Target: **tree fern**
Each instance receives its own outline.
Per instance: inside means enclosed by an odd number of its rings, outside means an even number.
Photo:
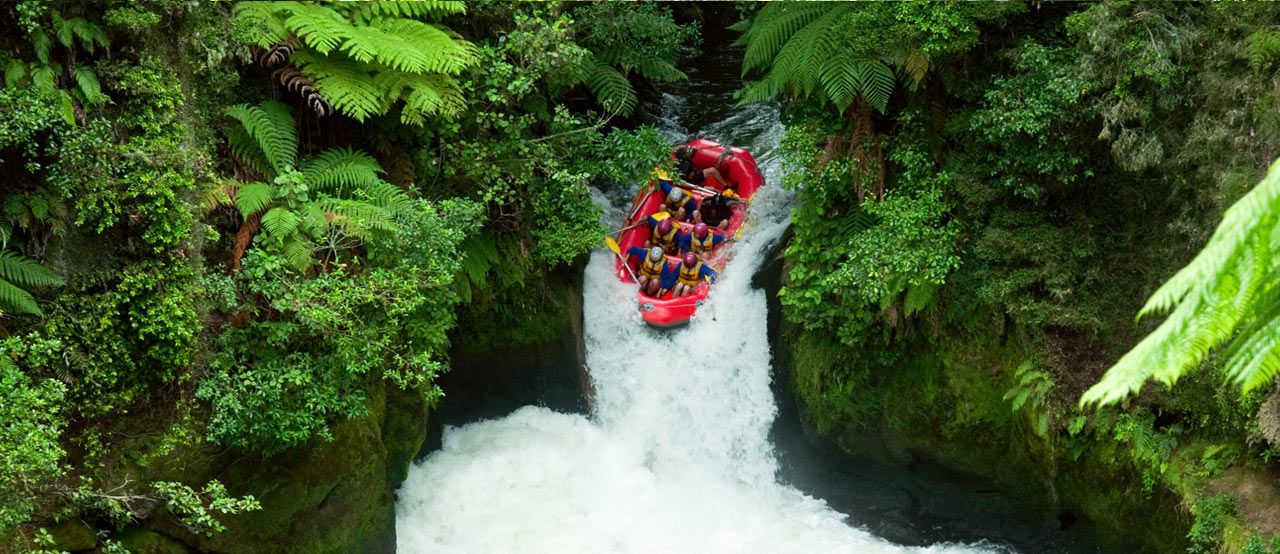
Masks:
[[[305,177],[307,182],[321,188],[332,190],[348,186],[371,186],[381,181],[380,175],[385,173],[375,159],[361,151],[349,148],[333,148],[325,151],[303,163],[300,169]]]
[[[227,108],[226,113],[240,122],[245,133],[254,140],[250,143],[257,146],[272,169],[278,174],[294,166],[297,147],[297,136],[291,108],[279,102],[267,101],[255,106],[241,104]],[[248,151],[250,145],[242,140],[232,146],[253,157]]]
[[[1263,29],[1254,32],[1245,39],[1245,53],[1254,71],[1260,71],[1280,56],[1280,31],[1268,29]]]
[[[608,111],[626,116],[634,110],[636,94],[630,82],[631,76],[658,82],[686,81],[687,75],[676,67],[682,46],[697,41],[696,27],[676,24],[669,8],[653,3],[615,3],[581,3],[574,11],[574,17],[581,25],[578,43],[585,51],[576,68],[575,75]]]
[[[615,68],[591,55],[583,56],[577,68],[579,77],[589,90],[605,108],[614,113],[625,116],[630,114],[636,106],[637,98],[635,91],[625,76]]]
[[[405,102],[401,120],[407,123],[422,125],[433,115],[457,113],[462,107],[461,90],[452,78],[477,62],[478,54],[476,47],[445,27],[422,20],[466,11],[463,2],[374,2],[352,3],[266,2],[240,2],[234,8],[236,29],[241,40],[265,49],[281,52],[276,46],[296,39],[300,42],[289,55],[290,60],[328,105],[359,121],[387,112],[398,102]]]
[[[24,288],[35,286],[58,286],[63,284],[62,279],[50,269],[30,259],[7,250],[0,250],[0,313],[14,313],[42,315],[34,297]]]
[[[1154,293],[1137,317],[1170,311],[1165,321],[1115,364],[1100,381],[1085,393],[1080,403],[1112,404],[1139,390],[1148,379],[1171,385],[1184,374],[1198,367],[1211,350],[1235,338],[1225,351],[1224,376],[1246,392],[1269,384],[1280,372],[1280,292],[1280,165],[1274,163],[1260,184],[1226,211],[1222,221],[1207,244],[1195,258]]]
[[[278,251],[295,269],[306,270],[315,262],[316,241],[329,237],[337,230],[357,239],[368,239],[379,233],[396,232],[398,221],[409,216],[416,205],[403,190],[383,180],[384,171],[374,158],[359,150],[348,148],[333,148],[301,161],[295,169],[293,164],[297,156],[296,128],[288,108],[276,102],[266,101],[256,106],[242,105],[231,107],[226,113],[240,123],[228,135],[233,154],[244,164],[256,159],[278,161],[273,165],[267,164],[262,176],[271,180],[240,184],[234,193],[233,204],[245,219],[238,237],[237,252],[243,252],[251,236],[260,228],[264,236],[263,244]],[[345,241],[325,242],[328,253],[338,249],[334,243],[348,249],[356,242]]]
[[[860,97],[877,110],[883,112],[893,91],[896,80],[892,69],[882,61],[849,52],[838,40],[842,21],[856,6],[852,3],[784,3],[766,5],[741,38],[747,45],[743,63],[744,77],[756,70],[765,70],[764,78],[747,84],[742,97],[744,102],[759,102],[787,93],[801,99],[813,97],[829,102],[841,113]]]

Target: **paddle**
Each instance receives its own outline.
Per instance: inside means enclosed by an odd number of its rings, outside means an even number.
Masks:
[[[618,234],[631,229],[647,223],[643,221],[642,222],[636,223],[631,225],[609,233],[606,236]]]
[[[683,181],[673,182],[677,187],[687,190],[712,194],[717,194],[716,190],[691,184]]]
[[[634,272],[629,266],[626,260],[621,254],[620,247],[614,239],[609,236],[605,236],[604,240],[608,248],[618,257],[622,264],[622,267],[625,268],[634,281],[638,282],[638,278]]]

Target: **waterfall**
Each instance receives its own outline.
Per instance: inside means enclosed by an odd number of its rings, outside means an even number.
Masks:
[[[511,554],[698,553],[788,553],[997,552],[984,546],[946,545],[914,549],[889,543],[845,522],[845,516],[777,480],[778,465],[767,436],[777,411],[770,386],[771,354],[766,332],[766,295],[751,286],[751,278],[786,229],[793,195],[779,186],[778,142],[783,129],[775,109],[763,105],[735,109],[721,86],[712,102],[689,101],[688,94],[666,95],[657,110],[663,132],[676,143],[693,137],[681,124],[690,118],[688,105],[721,106],[726,112],[698,128],[698,135],[752,150],[768,182],[751,203],[748,229],[732,248],[732,258],[697,317],[686,328],[664,332],[646,328],[638,315],[635,286],[621,283],[614,277],[612,253],[602,249],[591,256],[584,280],[584,328],[588,368],[597,393],[594,415],[586,417],[529,406],[502,418],[446,429],[442,448],[413,467],[398,494],[397,519],[398,548],[401,553]],[[607,207],[606,224],[616,226],[622,208],[597,195]]]

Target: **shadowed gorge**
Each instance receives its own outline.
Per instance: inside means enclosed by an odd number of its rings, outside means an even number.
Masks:
[[[1280,8],[1271,3],[575,2],[150,2],[17,0],[0,5],[0,288],[0,552],[51,554],[338,553],[942,552],[1273,554],[1280,549],[1280,165]],[[702,304],[654,307],[616,264],[618,255],[652,263],[645,278],[689,287]],[[752,177],[744,212],[714,213],[723,174]],[[663,213],[679,221],[666,252],[646,249]],[[723,243],[696,225],[710,217],[729,219]],[[746,149],[726,164],[718,145]],[[684,164],[675,147],[701,145]],[[696,194],[668,201],[666,187]]]

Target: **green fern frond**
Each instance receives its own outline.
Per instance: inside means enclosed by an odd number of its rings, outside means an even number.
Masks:
[[[5,70],[5,86],[8,88],[13,88],[19,85],[27,75],[27,64],[19,60],[15,59],[10,61]]]
[[[385,209],[361,200],[326,197],[317,202],[325,211],[334,215],[333,224],[341,227],[353,235],[363,238],[369,238],[378,232],[389,233],[393,232],[399,227],[395,224],[394,216]]]
[[[228,115],[240,121],[245,131],[254,141],[261,150],[272,169],[278,174],[283,173],[294,166],[297,148],[297,136],[291,108],[279,102],[273,101],[265,101],[256,106],[242,104],[230,107],[225,111]],[[233,145],[245,152],[246,148],[242,140],[239,145]]]
[[[284,23],[284,18],[277,14],[279,7],[277,2],[261,1],[245,1],[235,3],[233,7],[233,25],[244,34],[241,40],[246,40],[261,48],[269,48],[290,38],[290,34]]]
[[[885,63],[878,61],[867,61],[859,64],[858,71],[860,77],[859,92],[874,109],[883,113],[892,94],[896,80],[892,69]]]
[[[300,271],[304,272],[312,266],[315,261],[314,257],[315,247],[311,241],[297,234],[294,234],[284,240],[282,244],[282,250],[290,266]]]
[[[349,148],[336,148],[326,150],[303,164],[301,170],[307,183],[315,190],[344,193],[354,188],[371,186],[382,181],[380,176],[384,171],[375,159],[362,151]]]
[[[228,145],[232,154],[238,162],[246,166],[253,171],[260,177],[267,180],[272,180],[277,176],[275,171],[255,139],[249,135],[242,125],[228,130]]]
[[[768,4],[758,13],[742,38],[747,45],[743,58],[743,76],[757,68],[765,68],[769,66],[788,40],[801,29],[832,10],[840,7],[838,3],[814,2],[774,2]]]
[[[405,75],[402,80],[405,92],[401,92],[398,97],[406,102],[401,114],[401,121],[407,124],[421,125],[425,123],[427,118],[436,114],[453,115],[461,113],[466,108],[466,101],[457,83],[451,77],[444,75],[424,74],[426,75]],[[382,75],[394,77],[389,72]]]
[[[36,315],[43,315],[37,303],[31,294],[24,290],[3,279],[0,279],[0,315],[12,313]]]
[[[628,80],[618,70],[591,55],[587,55],[582,58],[576,68],[579,78],[596,98],[598,102],[608,110],[618,115],[627,116],[633,111],[637,101],[636,93]]]
[[[354,15],[358,20],[367,21],[375,17],[438,18],[450,15],[466,13],[466,3],[461,1],[371,1],[358,4],[357,11]]]
[[[369,65],[340,56],[321,56],[305,51],[298,51],[293,54],[293,59],[298,65],[303,74],[315,84],[317,90],[329,104],[346,115],[362,122],[369,117],[384,112],[390,104],[380,92],[369,72]]]
[[[1280,31],[1268,29],[1263,29],[1254,32],[1245,39],[1245,52],[1251,66],[1255,72],[1260,72],[1280,55]]]
[[[64,284],[61,278],[52,270],[31,259],[7,250],[0,250],[0,278],[21,286],[59,286]]]
[[[41,64],[46,65],[50,63],[52,48],[52,41],[46,33],[38,32],[32,38],[32,45],[38,59]]]
[[[262,227],[269,234],[274,236],[283,237],[295,234],[298,231],[302,218],[291,211],[282,207],[277,207],[267,211],[261,218],[261,223]]]
[[[286,28],[293,31],[305,44],[321,54],[328,54],[349,38],[356,34],[356,30],[341,14],[325,5],[299,2],[283,2],[278,5],[290,13],[284,23]]]
[[[101,86],[94,72],[87,67],[81,66],[76,69],[74,76],[75,80],[80,91],[88,104],[99,104],[105,100],[105,96],[101,91]]]
[[[1148,379],[1170,384],[1199,365],[1211,350],[1237,337],[1227,350],[1226,377],[1247,392],[1271,382],[1277,372],[1277,357],[1280,353],[1280,334],[1275,333],[1280,296],[1275,279],[1280,275],[1280,163],[1275,163],[1260,184],[1225,212],[1222,222],[1198,256],[1155,292],[1138,316],[1169,311],[1167,319],[1121,359],[1082,397],[1081,404],[1112,404],[1139,390]]]
[[[251,215],[268,207],[277,198],[277,189],[272,185],[262,182],[255,182],[241,186],[236,192],[233,200],[236,207],[243,217],[247,218]]]

